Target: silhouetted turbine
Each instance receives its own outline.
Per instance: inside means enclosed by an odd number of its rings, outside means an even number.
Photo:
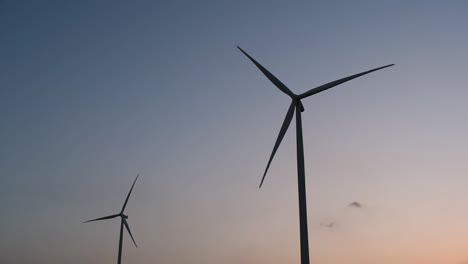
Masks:
[[[265,171],[261,180],[259,188],[261,187],[274,156],[284,136],[288,129],[293,117],[295,111],[296,115],[296,134],[298,178],[299,211],[300,227],[301,263],[304,264],[309,264],[309,250],[308,239],[307,216],[306,197],[304,156],[301,114],[304,110],[301,100],[312,95],[316,94],[356,78],[381,69],[395,65],[392,64],[377,68],[340,79],[317,87],[298,95],[294,93],[285,85],[264,67],[238,46],[237,48],[253,62],[257,67],[276,87],[289,96],[292,100],[281,128],[273,149],[267,164]]]
[[[126,207],[127,203],[132,192],[134,186],[139,176],[139,173],[136,177],[128,194],[125,201],[120,213],[103,217],[91,220],[85,221],[84,223],[103,220],[112,219],[120,216],[121,220],[120,232],[119,241],[118,260],[118,264],[121,264],[122,249],[123,239],[123,229],[124,225],[129,234],[136,247],[137,247],[137,245],[130,230],[127,220],[128,216],[124,214],[124,211]]]

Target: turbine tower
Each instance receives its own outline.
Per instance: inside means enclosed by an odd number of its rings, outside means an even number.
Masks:
[[[306,194],[305,172],[304,155],[303,142],[302,123],[301,114],[304,110],[301,100],[310,96],[321,92],[351,80],[378,70],[393,66],[394,64],[384,66],[350,76],[319,86],[299,95],[294,93],[285,85],[271,73],[253,58],[237,45],[238,49],[253,62],[260,71],[280,90],[291,98],[292,100],[274,146],[262,178],[260,184],[259,188],[261,187],[274,156],[284,136],[287,131],[295,113],[296,113],[296,133],[297,155],[298,190],[299,206],[300,235],[301,257],[301,264],[309,264],[309,251],[308,236],[307,217]]]
[[[130,196],[132,192],[134,186],[139,176],[139,173],[136,177],[128,194],[125,201],[120,213],[103,217],[91,220],[84,222],[85,223],[96,221],[111,219],[118,217],[120,217],[121,221],[120,228],[119,245],[118,256],[118,264],[121,264],[122,251],[123,239],[123,229],[124,225],[134,243],[135,247],[137,247],[137,245],[130,230],[127,220],[129,215],[125,215],[124,212],[125,209]]]

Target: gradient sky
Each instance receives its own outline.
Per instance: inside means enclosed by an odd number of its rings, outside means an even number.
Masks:
[[[259,264],[299,263],[299,244],[294,125],[289,130],[261,190],[258,185],[290,100],[276,88],[235,47],[240,45],[298,94],[328,81],[390,63],[397,66],[368,75],[305,100],[303,119],[307,183],[311,264],[463,264],[468,262],[468,101],[468,1],[333,1],[294,3],[285,1],[116,1],[0,1],[0,200],[3,204],[0,231],[0,263],[116,263],[119,220],[86,224],[82,221],[119,211],[135,174],[143,172],[128,205],[129,223],[140,248],[133,248],[127,235],[124,239],[124,263]],[[320,223],[336,221],[337,228],[324,228]],[[363,204],[362,208],[347,207],[353,200]]]

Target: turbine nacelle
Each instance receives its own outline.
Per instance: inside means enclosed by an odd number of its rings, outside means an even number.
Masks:
[[[296,105],[299,105],[302,113],[303,111],[304,113],[305,109],[300,99],[296,98],[298,99],[293,99],[293,103]]]

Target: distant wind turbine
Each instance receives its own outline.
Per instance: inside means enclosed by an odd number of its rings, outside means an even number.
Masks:
[[[134,186],[139,176],[139,173],[136,177],[128,194],[125,201],[120,213],[103,217],[91,220],[84,222],[85,223],[96,221],[111,219],[118,217],[122,218],[121,219],[120,232],[119,243],[118,260],[118,264],[121,264],[122,251],[123,237],[123,226],[124,228],[124,225],[128,232],[136,247],[137,247],[137,245],[130,230],[127,220],[128,216],[124,214],[124,211],[126,207],[127,203],[132,192]]]
[[[300,229],[301,261],[302,264],[309,264],[309,258],[308,232],[307,221],[306,190],[305,185],[305,167],[304,160],[303,139],[301,113],[305,110],[301,101],[301,100],[312,95],[316,94],[356,78],[378,70],[386,68],[395,65],[392,64],[377,68],[350,76],[319,86],[299,95],[294,93],[285,85],[271,73],[253,58],[237,45],[237,48],[253,62],[260,71],[281,91],[289,96],[292,100],[276,141],[259,186],[261,187],[274,156],[293,118],[294,112],[296,113],[296,130],[298,185],[299,207]]]

